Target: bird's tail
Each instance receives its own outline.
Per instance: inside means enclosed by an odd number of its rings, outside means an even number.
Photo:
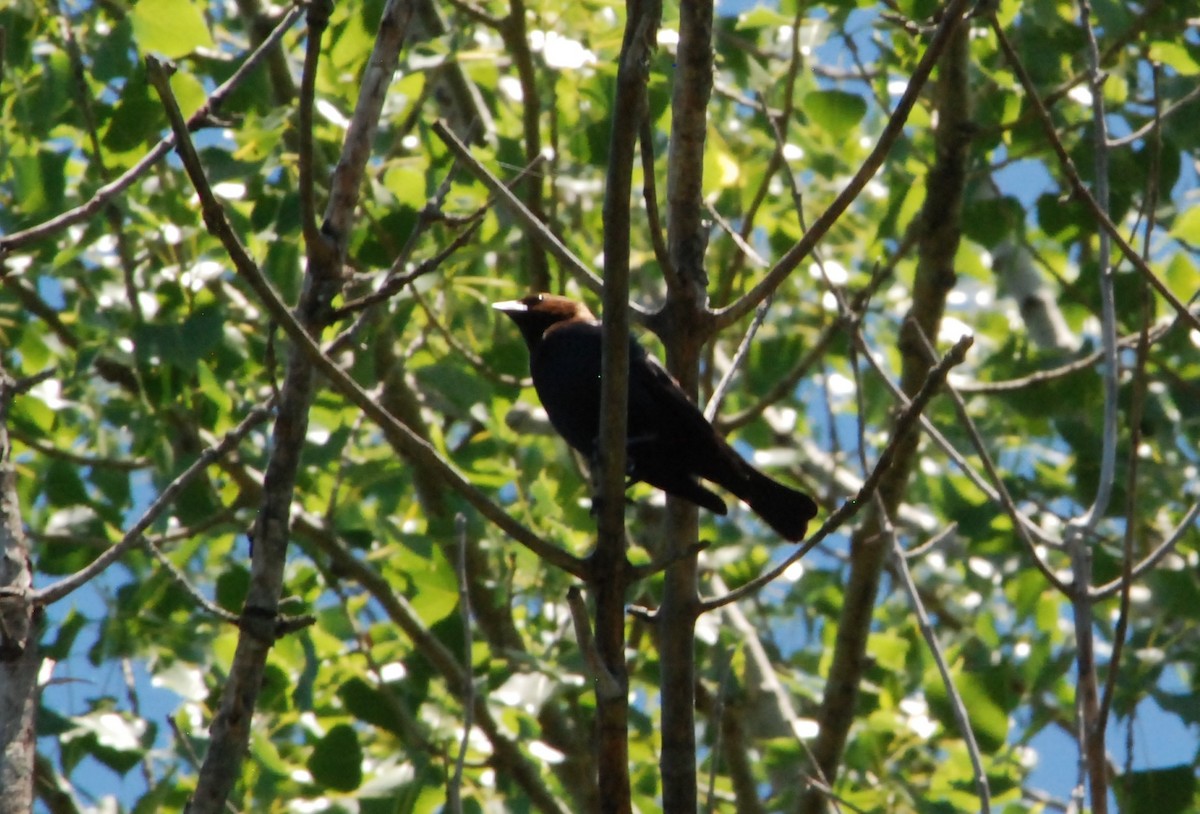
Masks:
[[[760,472],[742,459],[735,483],[726,484],[738,497],[746,502],[754,512],[783,538],[793,543],[804,539],[809,521],[817,514],[817,506],[809,495],[785,485]]]

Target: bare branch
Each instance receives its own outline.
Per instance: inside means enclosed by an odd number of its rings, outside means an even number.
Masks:
[[[381,427],[391,442],[405,455],[419,459],[421,464],[440,474],[483,515],[546,561],[582,578],[585,566],[579,559],[546,542],[518,523],[442,458],[431,445],[386,411],[356,382],[323,352],[315,340],[281,299],[250,257],[232,230],[204,175],[194,148],[184,132],[180,147],[180,153],[199,196],[206,223],[222,241],[239,275],[247,281],[276,324],[282,328],[292,342],[329,382]],[[158,80],[164,89],[164,101],[171,99],[170,89],[164,76]],[[173,122],[180,134],[180,118],[176,115]]]
[[[792,554],[774,568],[725,595],[701,602],[701,612],[714,610],[756,592],[779,577],[792,565],[857,514],[872,497],[880,481],[891,465],[898,445],[913,428],[928,403],[944,382],[951,368],[962,363],[974,340],[970,335],[961,338],[930,371],[920,389],[894,423],[892,436],[856,495],[846,500],[826,520],[819,529]]]
[[[1039,371],[1024,377],[1009,380],[984,382],[978,381],[956,382],[955,389],[960,393],[970,395],[1012,392],[1025,389],[1053,381],[1090,368],[1104,357],[1105,351],[1101,349],[1073,361],[1051,369]],[[1177,318],[1150,328],[1149,336],[1151,343],[1156,342],[1182,321]],[[1140,342],[1141,331],[1117,339],[1118,348],[1135,347]]]
[[[1125,476],[1126,499],[1124,508],[1126,521],[1122,542],[1122,569],[1118,617],[1112,637],[1112,652],[1108,661],[1105,681],[1100,703],[1097,726],[1102,741],[1108,724],[1127,636],[1132,608],[1131,594],[1133,585],[1134,547],[1137,524],[1129,521],[1136,516],[1140,498],[1138,478],[1142,427],[1148,384],[1147,368],[1150,343],[1149,333],[1152,319],[1152,298],[1147,284],[1143,279],[1140,289],[1140,314],[1141,322],[1134,369],[1128,423],[1130,435],[1129,444],[1130,453]],[[1151,150],[1148,187],[1144,205],[1145,222],[1143,236],[1143,253],[1149,256],[1155,224],[1155,211],[1158,199],[1158,183],[1161,148],[1161,128],[1156,128]],[[1156,121],[1161,121],[1161,107],[1159,93],[1160,66],[1152,66]]]
[[[464,673],[463,694],[464,719],[462,723],[462,735],[455,760],[453,772],[448,784],[447,807],[452,814],[462,814],[462,799],[461,794],[465,764],[473,722],[475,702],[475,682],[472,674],[473,658],[473,624],[466,565],[467,559],[467,525],[465,516],[460,513],[455,518],[457,553],[455,568],[459,592],[459,611],[463,624],[464,650],[463,669]]]
[[[528,209],[503,183],[472,155],[468,147],[442,122],[438,121],[432,125],[432,130],[438,135],[459,161],[463,163],[521,223],[527,234],[563,264],[569,273],[573,277],[594,293],[601,294],[604,282],[538,219]]]
[[[143,536],[140,540],[145,548],[181,588],[202,608],[213,617],[230,624],[236,625],[240,622],[239,617],[208,599],[166,555],[155,542]]]
[[[1162,542],[1131,570],[1130,580],[1135,581],[1154,567],[1179,544],[1185,534],[1190,531],[1200,516],[1200,500],[1191,506],[1174,530],[1166,536]],[[1094,602],[1110,598],[1121,590],[1123,577],[1118,577],[1091,590],[1091,596]]]
[[[1039,553],[1036,544],[1030,536],[1030,531],[1034,530],[1041,535],[1041,529],[1019,511],[1011,497],[979,431],[970,415],[962,398],[948,382],[947,391],[954,403],[956,414],[986,472],[991,488],[987,490],[991,498],[999,502],[1011,521],[1034,564],[1051,585],[1064,596],[1069,595],[1072,589],[1061,581],[1050,566]],[[923,332],[917,332],[927,354],[934,355],[933,346]]]
[[[232,451],[247,434],[270,416],[270,409],[266,407],[256,407],[235,428],[225,435],[219,443],[206,450],[186,469],[168,484],[123,536],[121,540],[79,571],[32,593],[33,602],[44,606],[63,598],[101,573],[132,547],[142,542],[144,532],[173,502],[180,493],[210,465]]]
[[[316,92],[316,79],[321,52],[322,35],[328,26],[331,3],[315,2],[307,5],[307,40],[298,103],[298,162],[300,215],[302,232],[307,246],[313,247],[323,242],[316,221],[316,185],[314,176],[313,111]]]
[[[854,200],[882,165],[892,146],[901,135],[904,125],[933,69],[968,6],[968,0],[951,0],[944,9],[942,21],[913,72],[905,91],[871,152],[843,190],[816,219],[802,237],[743,298],[714,314],[716,328],[720,329],[744,317],[780,285],[812,250]]]
[[[567,593],[568,606],[571,612],[577,643],[591,672],[591,676],[596,685],[597,697],[611,702],[624,695],[620,682],[609,670],[602,659],[592,632],[588,609],[579,586],[571,586]]]
[[[1200,330],[1200,318],[1187,307],[1166,285],[1128,242],[1100,204],[1087,188],[1061,140],[1046,108],[1037,93],[1036,87],[997,19],[993,13],[990,18],[993,31],[1008,63],[1020,81],[1054,152],[1075,196],[1086,205],[1099,225],[1117,246],[1123,255],[1170,305],[1182,320],[1195,330]]]
[[[703,411],[706,419],[712,422],[721,405],[726,393],[749,351],[751,343],[765,320],[768,313],[773,299],[773,295],[759,304],[753,318],[731,360],[709,399]]]
[[[99,188],[88,202],[33,227],[0,237],[0,261],[13,250],[53,234],[75,224],[83,222],[102,210],[111,200],[124,192],[172,149],[177,140],[174,133],[167,135],[133,166],[119,177]],[[209,96],[207,102],[188,119],[186,125],[187,130],[194,131],[206,126],[227,99],[246,79],[303,13],[303,8],[297,5],[288,12],[262,44],[251,53],[237,70]],[[0,265],[0,278],[4,268]]]
[[[943,650],[907,564],[907,556],[885,514],[884,529],[892,544],[892,560],[896,572],[912,603],[918,626],[935,662],[961,736],[966,746],[971,762],[978,794],[981,814],[990,812],[990,790],[979,747],[974,735],[966,705],[956,687]],[[881,512],[886,512],[883,506],[879,506]]]

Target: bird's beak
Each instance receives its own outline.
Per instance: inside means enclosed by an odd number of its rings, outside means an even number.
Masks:
[[[505,314],[522,313],[528,311],[527,305],[523,302],[519,300],[512,300],[508,301],[503,301],[492,304],[492,308]]]

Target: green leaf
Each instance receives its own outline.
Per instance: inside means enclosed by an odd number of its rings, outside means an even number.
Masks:
[[[347,710],[358,719],[391,732],[397,735],[402,735],[407,731],[404,724],[382,691],[372,686],[362,679],[355,677],[343,683],[339,688],[337,693]],[[399,693],[394,693],[394,697],[399,700]]]
[[[421,210],[424,206],[427,198],[425,182],[425,168],[410,162],[403,164],[395,164],[384,173],[383,184],[394,196],[397,204],[408,207],[413,210]],[[403,236],[402,232],[397,236]]]
[[[13,157],[9,159],[16,196],[21,202],[22,209],[31,215],[58,208],[62,199],[65,182],[63,173],[68,155],[48,151],[41,151],[35,155],[19,157]]]
[[[170,77],[170,85],[182,112],[185,117],[189,117],[199,109],[207,100],[207,93],[198,79],[190,73],[177,72]]]
[[[1189,764],[1170,767],[1137,771],[1127,774],[1116,781],[1113,786],[1121,806],[1121,814],[1175,814],[1175,812],[1194,811],[1194,801],[1196,786],[1195,770]]]
[[[78,635],[91,620],[72,607],[63,620],[57,624],[55,641],[49,645],[43,645],[41,656],[59,661],[64,660],[69,655]]]
[[[956,669],[953,680],[967,712],[972,730],[982,749],[987,753],[1000,748],[1005,742],[1008,731],[1008,717],[1004,709],[991,695],[984,679],[972,672]],[[949,732],[957,732],[958,724],[954,717],[945,688],[940,676],[933,667],[926,675],[926,695],[929,706]]]
[[[316,745],[308,761],[307,766],[315,781],[326,787],[347,792],[357,789],[362,784],[362,767],[363,753],[356,731],[348,724],[335,725]]]
[[[144,325],[134,331],[139,358],[142,362],[152,362],[156,356],[159,361],[171,364],[185,370],[190,370],[198,360],[207,355],[221,339],[223,327],[223,314],[217,307],[204,307],[196,310],[181,323],[151,324]]]
[[[249,571],[238,559],[238,555],[245,553],[247,560],[250,555],[239,547],[232,558],[225,563],[216,581],[215,597],[218,605],[231,611],[236,612],[241,609],[247,595],[249,583]]]
[[[182,57],[200,48],[213,48],[214,44],[200,9],[188,0],[140,0],[130,13],[135,38],[142,53],[157,53],[170,58]]]
[[[1170,231],[1170,235],[1175,238],[1193,244],[1200,243],[1200,206],[1193,206],[1175,218],[1174,222]]]
[[[50,464],[45,474],[45,495],[52,506],[68,506],[87,503],[88,499],[87,491],[79,475],[77,468],[65,460],[55,459]]]
[[[260,728],[254,727],[251,738],[251,748],[255,763],[260,768],[277,776],[285,777],[290,773],[292,768],[290,764],[282,758],[277,747],[272,741],[267,733]]]
[[[143,741],[146,735],[145,722],[128,715],[101,708],[89,714],[73,718],[76,728],[63,736],[62,741],[74,741],[88,754],[119,774],[123,774],[139,764],[143,751]]]
[[[867,111],[866,101],[860,95],[836,90],[822,90],[808,93],[804,97],[802,107],[804,112],[816,123],[835,137],[846,137],[863,119]]]
[[[777,28],[791,24],[792,20],[774,9],[758,5],[748,11],[737,16],[736,30],[749,30],[763,28]]]
[[[1011,197],[975,199],[965,204],[962,219],[963,229],[966,236],[989,248],[993,248],[1016,231],[1023,221],[1025,213],[1019,202]]]
[[[412,606],[427,624],[432,625],[450,615],[457,606],[459,599],[457,577],[453,567],[439,548],[434,548],[426,561],[427,567],[420,571],[413,571],[412,575],[416,592],[412,599]]]
[[[159,101],[152,96],[143,71],[139,70],[127,79],[119,101],[108,123],[102,138],[102,144],[108,151],[125,152],[133,150],[158,133],[159,128],[166,126],[166,120]]]
[[[910,643],[907,639],[893,631],[883,631],[869,634],[868,651],[871,655],[883,669],[897,673],[903,671],[910,647]]]
[[[1156,41],[1151,44],[1149,51],[1150,59],[1171,67],[1181,75],[1193,75],[1200,72],[1200,64],[1184,44],[1177,41]]]
[[[1168,262],[1165,272],[1165,280],[1172,290],[1178,293],[1193,292],[1200,288],[1200,270],[1192,259],[1185,253],[1178,253]]]

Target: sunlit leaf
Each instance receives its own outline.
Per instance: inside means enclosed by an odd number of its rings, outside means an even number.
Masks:
[[[201,48],[212,48],[214,44],[200,9],[189,0],[138,0],[131,12],[134,34],[142,53],[156,53],[171,58],[181,57]]]
[[[837,139],[850,134],[865,117],[867,110],[866,101],[859,95],[843,91],[833,90],[823,90],[806,93],[801,106],[803,112]]]

